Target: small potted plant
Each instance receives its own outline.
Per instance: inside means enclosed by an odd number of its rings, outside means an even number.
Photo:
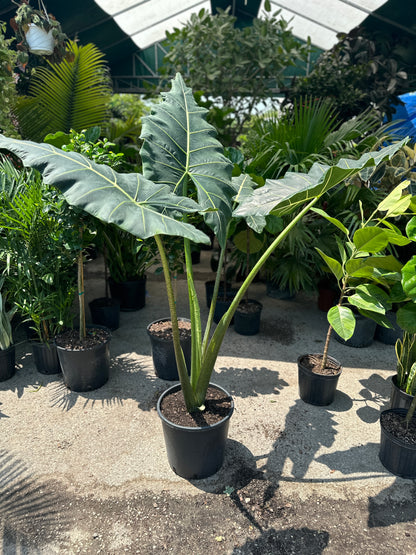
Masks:
[[[318,249],[320,255],[339,283],[340,294],[338,303],[328,311],[327,316],[329,324],[323,354],[303,355],[298,359],[300,396],[303,400],[312,404],[326,405],[332,403],[335,393],[338,379],[342,369],[340,363],[328,356],[329,344],[333,329],[344,342],[351,338],[355,331],[358,314],[388,328],[392,326],[386,315],[393,302],[388,292],[391,281],[398,278],[403,265],[393,255],[384,253],[389,244],[405,244],[411,240],[403,236],[397,228],[391,226],[389,219],[408,212],[413,213],[412,195],[402,195],[402,191],[406,188],[406,181],[396,187],[376,208],[367,219],[362,213],[361,225],[352,235],[341,221],[328,215],[324,210],[315,208],[311,209],[318,215],[325,218],[339,229],[345,237],[345,241],[338,240],[339,260],[329,256]]]
[[[172,325],[172,332],[180,384],[167,389],[157,403],[165,435],[169,462],[175,472],[186,478],[202,478],[215,473],[223,462],[225,443],[234,404],[229,394],[221,387],[210,381],[223,340],[236,310],[253,280],[273,251],[326,191],[366,167],[374,166],[394,154],[403,142],[364,155],[358,160],[341,160],[334,166],[314,165],[308,174],[289,174],[281,180],[268,182],[254,191],[244,179],[237,183],[231,179],[232,165],[224,155],[222,146],[216,139],[214,130],[206,121],[206,110],[197,105],[190,90],[179,73],[172,82],[171,90],[163,95],[163,99],[143,121],[141,157],[143,161],[143,174],[119,174],[107,166],[94,164],[77,153],[63,152],[53,146],[11,139],[0,135],[0,147],[11,151],[27,165],[38,168],[49,182],[60,188],[69,203],[85,210],[105,222],[113,223],[143,240],[153,237],[157,245],[164,275]],[[245,218],[253,230],[261,232],[265,224],[265,216],[272,212],[278,215],[290,213],[297,208],[301,208],[259,259],[239,288],[231,305],[214,329],[213,318],[222,272],[222,264],[232,218]],[[189,222],[188,215],[196,212],[203,214],[205,222],[215,233],[221,252],[213,297],[204,332],[200,316],[200,305],[193,278],[191,242],[211,244],[210,237]],[[165,234],[183,238],[192,332],[191,370],[189,374],[180,342],[178,320],[169,265],[162,238]],[[180,414],[179,420],[173,418],[172,413]]]
[[[0,280],[0,381],[5,381],[12,377],[15,373],[15,346],[13,343],[13,336],[11,324],[11,320],[17,309],[15,306],[7,311],[6,304],[6,296],[2,293],[2,289],[4,282],[4,276]]]
[[[15,17],[11,20],[11,24],[15,32],[21,48],[27,48],[28,51],[39,56],[51,56],[55,53],[61,58],[65,52],[65,43],[67,36],[62,32],[61,25],[52,14],[47,13],[42,0],[40,0],[39,9],[35,9],[30,5],[29,0],[24,0],[20,3],[14,2],[18,7]]]

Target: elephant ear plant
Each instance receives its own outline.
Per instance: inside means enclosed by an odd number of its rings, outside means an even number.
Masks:
[[[0,137],[0,148],[9,150],[21,158],[25,165],[37,168],[43,175],[45,182],[55,185],[63,192],[68,202],[81,208],[105,222],[112,223],[144,240],[153,236],[157,244],[163,268],[172,322],[173,337],[178,370],[187,410],[191,412],[203,409],[210,380],[221,344],[234,313],[253,279],[273,251],[324,192],[368,166],[374,166],[392,155],[403,143],[364,155],[358,160],[341,160],[333,167],[316,163],[307,174],[288,173],[284,179],[266,182],[265,186],[253,191],[249,185],[249,179],[243,175],[233,181],[231,177],[232,167],[215,135],[215,129],[206,122],[206,110],[197,105],[190,90],[179,73],[172,82],[172,89],[163,95],[163,101],[154,107],[153,113],[143,119],[142,146],[143,174],[119,174],[105,165],[97,165],[76,152],[64,152],[52,146]],[[244,218],[254,231],[262,231],[267,214],[285,215],[296,209],[300,208],[284,230],[277,236],[249,273],[228,310],[212,332],[213,316],[220,278],[228,230],[233,217]],[[221,250],[217,279],[206,328],[203,333],[200,316],[200,308],[193,279],[191,259],[191,242],[210,244],[209,237],[187,221],[190,213],[201,212],[207,225],[215,232]],[[163,236],[178,236],[183,238],[187,276],[192,334],[192,362],[189,377],[180,345],[178,323],[169,266],[164,246]]]

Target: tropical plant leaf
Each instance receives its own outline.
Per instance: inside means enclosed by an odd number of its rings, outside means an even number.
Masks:
[[[18,100],[16,111],[23,136],[36,141],[42,141],[47,134],[59,131],[68,132],[72,129],[77,131],[99,125],[107,119],[108,113],[108,104],[111,92],[110,82],[106,70],[103,53],[93,44],[81,46],[71,40],[68,44],[68,49],[72,56],[72,60],[65,59],[59,63],[48,63],[48,67],[38,67],[29,87],[29,95]]]
[[[311,210],[316,213],[323,217],[328,221],[334,225],[339,229],[346,235],[348,236],[348,231],[347,229],[342,222],[337,219],[330,216],[323,210],[316,208],[313,207]]]
[[[335,259],[329,256],[324,253],[320,249],[316,247],[316,249],[327,265],[328,267],[337,279],[338,280],[342,279],[343,274],[342,267],[340,263]]]
[[[364,227],[366,228],[357,229],[353,237],[353,242],[357,250],[372,253],[376,253],[381,251],[387,246],[388,242],[388,237],[386,233],[383,229],[376,227]]]
[[[416,304],[412,303],[407,303],[399,308],[396,316],[397,324],[404,330],[408,331],[409,333],[416,334]]]
[[[391,272],[401,272],[402,264],[392,255],[387,255],[385,256],[370,256],[366,258],[361,258],[349,260],[346,264],[347,273],[352,277],[363,277],[372,274],[371,269],[375,268],[387,270]]]
[[[209,237],[191,225],[175,219],[176,214],[199,211],[201,207],[191,199],[173,194],[168,185],[157,185],[138,174],[119,174],[106,165],[95,163],[76,152],[65,152],[51,145],[10,139],[0,135],[0,147],[9,150],[19,157],[25,165],[35,168],[42,173],[45,183],[53,185],[60,189],[69,203],[82,209],[103,221],[115,224],[143,240],[156,235],[174,235],[186,237],[195,242],[209,243]]]
[[[408,237],[414,241],[416,241],[416,216],[413,216],[409,221],[406,226],[406,233]]]
[[[412,256],[412,258],[403,266],[402,271],[402,284],[404,292],[414,301],[416,301],[416,256]]]
[[[152,114],[143,118],[142,137],[144,141],[140,154],[143,162],[143,173],[146,178],[158,183],[168,184],[176,194],[186,196],[191,185],[190,181],[195,185],[199,204],[204,212],[204,218],[207,225],[213,229],[222,247],[227,239],[227,227],[231,217],[232,198],[231,177],[233,165],[224,155],[222,146],[215,136],[215,130],[206,120],[207,110],[196,103],[190,88],[186,86],[180,74],[173,79],[171,90],[163,95],[164,101],[155,106]]]
[[[347,307],[343,307],[336,305],[338,306],[331,307],[327,315],[328,321],[335,331],[342,339],[347,340],[352,337],[354,332],[356,323],[354,315],[352,311]]]
[[[250,196],[257,186],[257,185],[248,174],[242,174],[239,176],[232,178],[231,185],[236,194],[233,199],[236,204],[240,204],[241,203]],[[249,215],[245,219],[248,226],[256,232],[261,233],[266,224],[266,220],[265,216],[256,216]]]
[[[374,284],[366,284],[357,286],[354,294],[348,297],[348,302],[359,309],[373,312],[383,314],[392,307],[391,305],[388,294]]]
[[[250,215],[266,215],[272,213],[278,215],[282,215],[290,213],[297,207],[315,197],[321,195],[346,179],[351,177],[367,166],[374,166],[389,158],[406,143],[406,139],[377,151],[364,154],[359,160],[342,159],[335,165],[331,167],[323,164],[315,163],[307,174],[301,173],[288,172],[281,180],[267,180],[264,186],[253,191],[252,195],[234,211],[234,215],[239,217]]]
[[[397,215],[401,215],[410,206],[411,195],[402,196],[403,189],[406,189],[409,184],[409,181],[404,181],[394,188],[392,192],[379,203],[377,210],[386,212],[386,217],[391,217]]]

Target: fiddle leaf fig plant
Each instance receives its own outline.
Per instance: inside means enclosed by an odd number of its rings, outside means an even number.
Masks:
[[[392,308],[392,297],[389,292],[393,285],[399,283],[403,276],[403,290],[410,298],[415,279],[415,267],[409,261],[405,266],[394,256],[385,252],[389,244],[404,246],[412,241],[410,231],[405,237],[390,220],[396,216],[413,215],[415,212],[412,195],[403,193],[409,183],[405,181],[395,187],[391,193],[381,201],[374,211],[366,219],[361,205],[361,225],[352,235],[341,221],[328,215],[325,211],[317,208],[311,208],[317,215],[325,218],[343,232],[346,241],[338,240],[339,260],[329,256],[317,248],[323,260],[338,282],[340,290],[339,302],[328,311],[327,317],[329,325],[321,366],[325,367],[331,335],[333,328],[342,339],[347,340],[354,334],[357,312],[374,320],[381,325],[388,328],[393,326],[384,314]],[[414,229],[416,216],[412,216],[408,224],[408,229]]]
[[[163,101],[154,107],[152,114],[144,118],[142,136],[144,143],[142,148],[143,174],[119,174],[105,165],[98,165],[75,152],[64,152],[51,145],[15,140],[0,136],[0,148],[9,150],[21,158],[25,165],[37,168],[43,175],[45,182],[55,185],[62,191],[69,203],[85,210],[103,221],[114,224],[144,240],[150,237],[155,238],[163,268],[171,317],[176,360],[184,398],[188,411],[203,410],[207,389],[222,342],[235,311],[252,281],[267,259],[295,225],[310,209],[323,193],[366,167],[375,165],[393,155],[403,142],[362,156],[359,160],[341,160],[333,167],[315,163],[308,174],[288,173],[284,179],[266,182],[266,186],[253,190],[249,179],[240,176],[236,181],[232,179],[232,165],[224,155],[222,146],[215,137],[215,129],[206,122],[206,110],[196,104],[190,88],[186,87],[181,75],[177,73],[169,92],[163,94]],[[255,231],[261,230],[265,224],[265,216],[271,213],[278,215],[291,212],[296,208],[300,208],[286,228],[282,230],[253,267],[239,289],[230,307],[213,331],[213,317],[220,281],[229,226],[234,218],[244,218]],[[201,213],[207,225],[216,233],[221,250],[213,297],[206,327],[203,333],[198,300],[192,274],[191,242],[210,244],[209,237],[186,220],[195,212]],[[164,245],[163,236],[183,237],[192,331],[192,361],[189,377],[179,339],[178,321],[169,264]]]

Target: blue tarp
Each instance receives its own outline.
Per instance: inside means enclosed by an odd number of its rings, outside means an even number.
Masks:
[[[395,106],[397,112],[392,116],[392,120],[403,120],[398,122],[395,131],[400,133],[403,137],[410,136],[416,143],[416,91],[400,95],[399,98],[405,104]]]

